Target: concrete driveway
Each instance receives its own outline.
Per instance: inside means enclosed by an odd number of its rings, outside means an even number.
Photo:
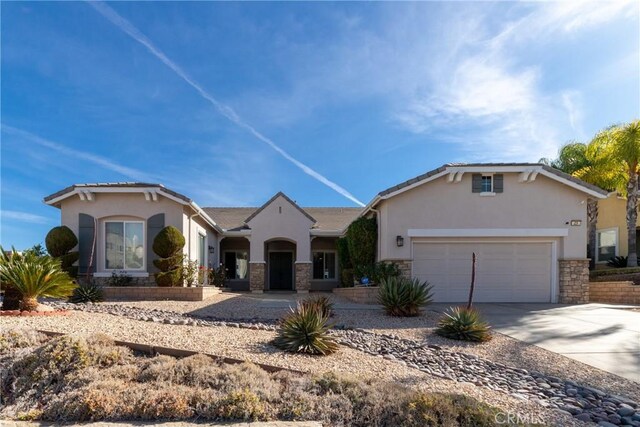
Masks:
[[[514,338],[546,349],[631,380],[640,382],[640,312],[620,309],[608,304],[566,305],[549,304],[475,304],[492,325],[494,330]]]

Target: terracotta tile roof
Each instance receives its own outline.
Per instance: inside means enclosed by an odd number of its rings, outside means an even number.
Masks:
[[[342,230],[354,220],[362,210],[362,208],[336,207],[304,207],[300,208],[317,221],[313,229],[322,230]],[[204,207],[203,209],[218,225],[227,230],[239,230],[247,228],[243,221],[250,217],[261,207]]]

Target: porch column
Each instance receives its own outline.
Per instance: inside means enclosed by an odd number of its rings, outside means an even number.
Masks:
[[[295,264],[295,288],[298,293],[308,293],[310,289],[311,269],[312,265],[312,261],[297,261]]]

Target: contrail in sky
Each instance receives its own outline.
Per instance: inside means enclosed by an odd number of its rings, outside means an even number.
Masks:
[[[226,118],[238,126],[244,129],[261,141],[266,144],[305,173],[327,186],[360,206],[366,206],[344,188],[337,184],[303,163],[296,159],[280,147],[272,140],[261,133],[248,123],[243,120],[232,108],[222,103],[211,95],[197,82],[193,79],[181,68],[170,59],[158,48],[138,29],[104,2],[98,2],[90,1],[89,4],[108,20],[145,47],[155,56],[198,92],[204,99],[208,101]]]

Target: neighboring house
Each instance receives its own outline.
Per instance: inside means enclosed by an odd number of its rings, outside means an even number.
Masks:
[[[434,284],[435,301],[460,302],[468,298],[472,251],[478,256],[475,302],[586,302],[588,298],[588,261],[586,257],[586,198],[606,198],[604,191],[543,164],[459,164],[447,165],[379,193],[366,208],[302,208],[282,193],[278,193],[260,208],[201,208],[188,198],[156,184],[125,183],[75,185],[45,198],[45,203],[62,209],[62,224],[69,226],[80,237],[81,271],[86,271],[95,230],[97,240],[93,270],[96,276],[108,277],[114,271],[137,275],[144,281],[153,273],[151,244],[155,235],[163,226],[174,225],[184,233],[187,241],[184,254],[204,265],[215,266],[222,261],[228,269],[231,289],[256,291],[289,290],[305,291],[330,289],[339,285],[339,267],[335,241],[358,215],[376,216],[378,225],[378,260],[398,262],[403,272]]]
[[[627,224],[626,219],[626,198],[621,196],[615,192],[611,192],[607,198],[598,202],[598,213],[596,241],[596,268],[601,267],[605,267],[608,260],[616,256],[628,256]],[[640,230],[636,230],[636,242],[639,242],[640,234]],[[637,251],[640,252],[640,247],[637,247]]]

